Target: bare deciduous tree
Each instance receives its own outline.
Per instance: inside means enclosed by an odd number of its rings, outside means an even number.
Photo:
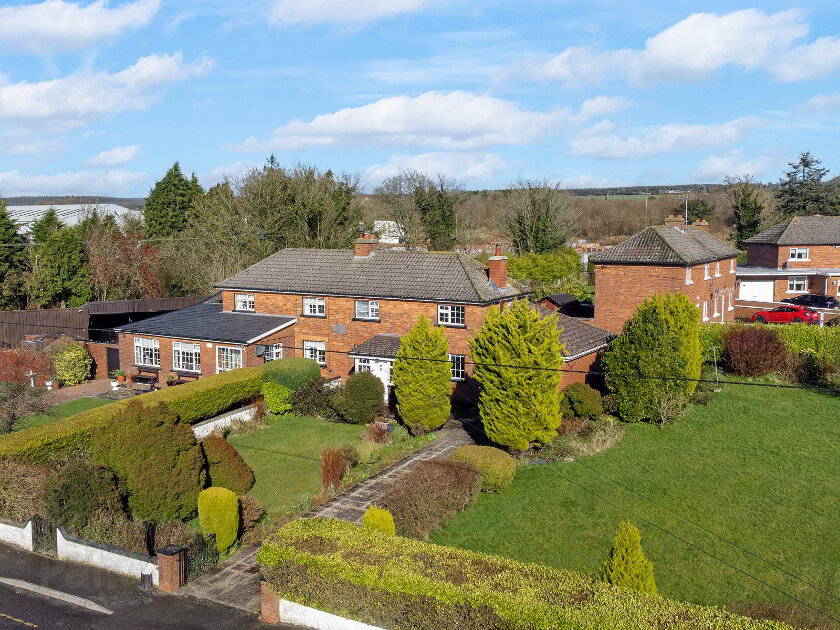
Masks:
[[[563,246],[566,240],[575,228],[579,214],[574,197],[557,185],[546,181],[520,180],[513,183],[509,192],[502,197],[500,201],[504,223],[515,250],[518,254],[527,253],[543,253],[553,251]]]

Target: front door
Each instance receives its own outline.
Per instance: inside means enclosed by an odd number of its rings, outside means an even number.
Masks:
[[[114,371],[120,368],[120,353],[118,348],[110,348],[106,348],[107,371],[109,375]]]

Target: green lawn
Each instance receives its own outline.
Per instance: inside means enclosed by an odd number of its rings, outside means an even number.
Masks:
[[[53,407],[40,414],[32,414],[21,419],[16,425],[15,430],[19,430],[49,424],[65,418],[77,413],[107,404],[113,401],[97,398],[90,397],[79,399]]]
[[[271,417],[265,427],[243,435],[232,435],[228,439],[254,471],[256,482],[250,493],[262,503],[272,517],[288,513],[320,491],[320,454],[322,449],[350,444],[360,451],[362,462],[352,470],[350,479],[356,481],[372,474],[382,467],[423,446],[434,437],[408,438],[399,443],[386,446],[362,441],[363,426],[328,422],[311,418],[288,415],[281,417]]]
[[[574,463],[532,464],[521,467],[510,490],[500,495],[485,495],[434,536],[434,542],[592,573],[604,559],[619,521],[630,518],[642,531],[644,549],[654,564],[660,592],[668,597],[700,603],[726,605],[749,602],[796,606],[791,600],[649,524],[643,518],[776,587],[840,619],[840,398],[806,391],[728,385],[708,406],[694,405],[683,419],[663,430],[647,424],[629,425],[623,439],[612,449]],[[810,587],[682,519],[677,514],[804,579],[830,595]]]

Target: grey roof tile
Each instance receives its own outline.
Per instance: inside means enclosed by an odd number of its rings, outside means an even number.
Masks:
[[[686,266],[709,262],[737,256],[737,250],[700,228],[685,226],[673,227],[658,226],[647,228],[618,245],[594,256],[594,263],[652,264]]]
[[[241,344],[257,338],[285,324],[296,321],[294,317],[286,316],[245,313],[225,312],[221,303],[216,301],[202,303],[116,328],[117,331],[144,335]]]
[[[460,253],[444,252],[422,252],[387,249],[378,250],[368,256],[356,257],[352,250],[302,249],[285,248],[237,274],[217,284],[217,288],[297,293],[480,303],[487,303],[527,293],[527,287],[511,279],[506,287],[498,288],[489,281],[485,269],[477,261]]]
[[[400,336],[395,334],[379,334],[358,345],[354,346],[351,351],[351,355],[355,355],[387,358],[395,358],[399,349],[400,343]]]
[[[786,246],[791,245],[840,245],[840,217],[832,216],[813,215],[792,217],[746,240],[747,244],[770,244]]]

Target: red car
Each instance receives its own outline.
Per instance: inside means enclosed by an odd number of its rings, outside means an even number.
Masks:
[[[819,313],[813,309],[793,304],[782,306],[769,310],[755,312],[752,317],[752,322],[763,323],[807,323],[814,324],[819,323],[820,317]]]

